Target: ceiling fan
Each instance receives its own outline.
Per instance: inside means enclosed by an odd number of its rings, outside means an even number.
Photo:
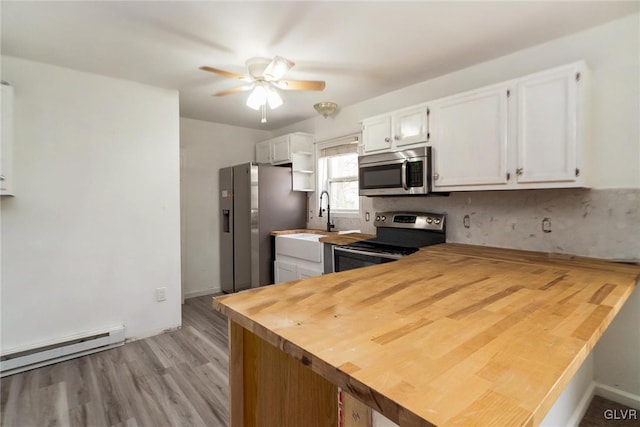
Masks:
[[[199,69],[228,77],[240,80],[251,84],[215,93],[213,96],[224,96],[236,93],[253,90],[247,100],[246,105],[255,110],[262,109],[262,123],[266,123],[266,106],[268,102],[270,109],[277,109],[283,102],[278,90],[305,90],[322,91],[325,87],[325,81],[291,80],[283,80],[284,75],[295,65],[291,60],[277,56],[272,59],[260,57],[252,58],[246,61],[249,75],[245,76],[212,67],[203,66]]]

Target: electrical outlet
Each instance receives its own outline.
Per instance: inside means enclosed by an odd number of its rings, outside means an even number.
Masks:
[[[368,222],[370,221],[370,214],[369,212],[365,212],[365,221]]]
[[[542,231],[545,233],[551,233],[551,223],[549,218],[544,218],[542,221]]]
[[[465,215],[463,219],[463,224],[466,229],[470,228],[470,217],[469,215]]]
[[[166,300],[166,287],[162,287],[160,288],[156,288],[156,301],[160,302]]]

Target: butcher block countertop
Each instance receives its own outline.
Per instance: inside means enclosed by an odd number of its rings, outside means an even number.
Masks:
[[[294,229],[292,230],[279,230],[271,232],[272,237],[273,236],[303,233],[324,235],[325,237],[320,238],[319,241],[323,243],[327,243],[337,245],[344,245],[363,240],[374,238],[376,236],[374,235],[354,232],[346,234],[340,234],[337,232],[328,232],[323,230],[311,229]]]
[[[370,234],[358,233],[341,234],[333,233],[335,234],[330,234],[325,237],[320,238],[319,241],[323,243],[327,243],[337,245],[345,245],[359,241],[370,239],[374,238],[376,236]]]
[[[303,233],[314,234],[327,235],[330,233],[323,230],[313,229],[291,229],[289,230],[280,230],[272,231],[271,234],[272,236],[283,235],[294,234]]]
[[[214,299],[213,306],[235,322],[311,368],[312,370],[394,421],[417,418],[439,426],[456,425],[538,425],[587,356],[637,284],[640,273],[640,267],[585,258],[455,244],[442,244],[425,248],[399,261],[255,289]]]

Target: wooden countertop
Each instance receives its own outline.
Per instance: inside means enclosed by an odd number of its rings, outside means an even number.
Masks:
[[[370,239],[375,237],[374,235],[359,233],[339,234],[335,233],[329,235],[325,237],[320,238],[319,241],[323,243],[327,243],[337,245],[344,245],[359,241]]]
[[[455,244],[443,244],[429,247],[395,262],[255,289],[214,299],[213,306],[234,321],[310,367],[314,371],[394,421],[417,417],[436,425],[538,425],[634,289],[640,274],[640,267],[585,258]]]
[[[323,231],[325,230],[313,229],[293,229],[289,230],[280,230],[272,231],[271,234],[272,236],[283,235],[291,234],[306,233],[312,234],[329,235],[329,232]]]
[[[295,229],[291,230],[279,230],[271,232],[272,237],[273,236],[302,233],[318,234],[327,236],[319,239],[320,242],[338,245],[344,245],[363,240],[374,238],[375,236],[370,234],[358,233],[339,234],[338,232],[328,232],[323,230],[311,229]]]

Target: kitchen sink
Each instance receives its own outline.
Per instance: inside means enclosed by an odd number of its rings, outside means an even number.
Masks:
[[[322,262],[323,258],[323,243],[319,242],[320,237],[321,238],[325,236],[321,234],[301,233],[294,233],[296,234],[280,235],[276,236],[276,260],[280,254],[281,255],[316,262]]]

